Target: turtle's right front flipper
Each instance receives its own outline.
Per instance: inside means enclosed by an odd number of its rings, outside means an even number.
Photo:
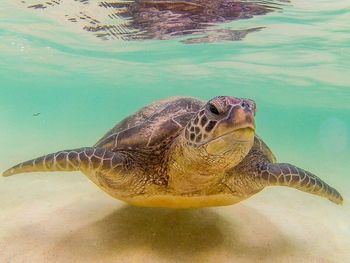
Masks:
[[[124,160],[122,156],[106,149],[102,148],[87,147],[71,150],[65,150],[50,154],[31,160],[18,164],[7,170],[3,174],[3,176],[10,176],[15,174],[31,172],[54,171],[81,171],[85,173],[91,173],[97,171],[109,173],[123,165]]]
[[[138,194],[138,193],[143,191],[142,176],[135,175],[135,165],[131,165],[128,157],[121,153],[115,152],[103,148],[89,147],[70,150],[65,150],[50,154],[28,161],[19,164],[9,169],[2,174],[4,176],[10,176],[15,174],[33,172],[56,171],[81,171],[91,180],[104,191],[116,198],[120,199]]]

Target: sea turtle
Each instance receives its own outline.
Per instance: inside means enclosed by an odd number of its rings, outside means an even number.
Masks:
[[[186,43],[211,42],[222,40],[239,40],[245,37],[248,33],[261,30],[262,26],[255,26],[241,29],[223,28],[212,27],[220,23],[226,23],[231,21],[251,18],[258,15],[264,15],[276,10],[281,10],[281,7],[286,4],[286,0],[278,0],[262,1],[250,0],[251,1],[242,0],[122,0],[117,1],[113,0],[95,1],[83,0],[68,1],[62,0],[24,0],[23,2],[28,8],[41,10],[46,13],[61,20],[67,20],[77,25],[78,28],[85,30],[104,40],[117,39],[127,40],[150,39],[169,39],[181,36],[197,35],[197,37],[182,40]]]
[[[267,186],[279,185],[292,187],[310,193],[325,197],[337,204],[341,204],[343,200],[339,192],[313,174],[293,165],[285,163],[276,163],[276,159],[268,147],[255,133],[255,119],[256,105],[253,100],[226,96],[218,96],[206,102],[198,99],[186,97],[176,97],[155,102],[141,109],[120,122],[92,147],[61,151],[18,164],[2,174],[6,176],[25,172],[48,171],[80,171],[104,191],[116,198],[136,206],[182,208],[230,205],[243,200],[259,192]]]

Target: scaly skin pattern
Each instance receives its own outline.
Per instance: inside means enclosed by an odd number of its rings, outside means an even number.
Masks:
[[[290,164],[284,163],[275,163],[276,159],[270,151],[266,144],[262,142],[260,138],[256,137],[254,145],[249,153],[241,163],[228,172],[228,176],[225,183],[230,189],[230,190],[238,195],[245,196],[246,198],[260,191],[268,186],[285,186],[295,188],[299,190],[324,197],[337,204],[342,204],[343,199],[339,192],[330,186],[315,175],[309,172]]]
[[[172,98],[157,102],[147,106],[124,120],[104,136],[95,146],[63,151],[43,156],[17,165],[4,172],[4,176],[27,172],[46,171],[80,171],[105,192],[116,198],[136,206],[182,208],[230,205],[241,201],[269,186],[287,186],[327,198],[334,203],[341,204],[343,199],[337,191],[313,174],[290,164],[276,163],[276,159],[268,147],[255,133],[254,117],[255,113],[255,103],[250,100],[221,96],[213,99],[206,103],[192,98]]]
[[[338,204],[341,204],[343,200],[339,192],[324,182],[317,176],[309,172],[290,164],[286,163],[281,163],[277,164],[264,164],[260,165],[258,170],[255,175],[257,179],[260,179],[266,185],[287,186],[295,188],[306,192],[310,192],[317,195],[328,198],[331,201]]]

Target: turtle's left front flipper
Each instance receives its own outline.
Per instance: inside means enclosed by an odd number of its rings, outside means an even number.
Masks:
[[[343,199],[339,192],[335,189],[330,186],[315,175],[309,172],[290,164],[284,163],[270,163],[268,164],[264,164],[259,166],[258,172],[255,174],[256,178],[262,181],[263,185],[268,186],[272,185],[283,186],[287,186],[295,188],[302,191],[321,196],[327,198],[331,201],[337,204],[342,204]]]

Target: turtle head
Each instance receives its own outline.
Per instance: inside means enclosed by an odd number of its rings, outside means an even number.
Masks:
[[[255,133],[255,122],[254,118],[256,110],[256,105],[254,101],[249,99],[244,99],[227,96],[220,96],[209,100],[206,104],[188,124],[185,128],[184,134],[186,147],[194,156],[196,152],[206,160],[211,163],[215,162],[215,166],[223,166],[221,169],[229,166],[232,167],[238,164],[248,153],[253,145]]]

